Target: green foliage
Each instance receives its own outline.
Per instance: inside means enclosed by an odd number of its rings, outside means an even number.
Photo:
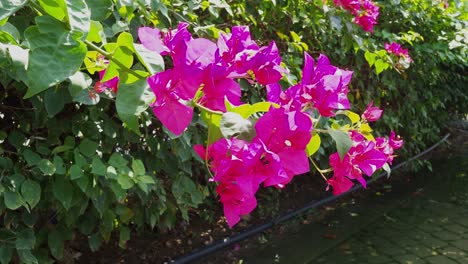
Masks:
[[[178,1],[156,0],[149,1],[39,0],[35,1],[5,0],[0,3],[0,164],[0,242],[0,263],[8,263],[13,257],[25,263],[41,263],[63,258],[64,244],[80,234],[87,236],[91,250],[96,251],[115,234],[122,248],[131,237],[130,230],[165,229],[174,227],[179,221],[189,221],[194,208],[210,205],[206,200],[212,190],[205,186],[208,179],[204,166],[191,148],[194,144],[213,141],[224,133],[230,135],[249,131],[249,126],[233,127],[226,116],[202,110],[194,119],[187,132],[178,138],[168,134],[148,108],[154,98],[145,80],[148,75],[164,70],[164,59],[137,42],[137,28],[142,25],[174,28],[179,21],[189,22],[198,36],[217,38],[221,31],[228,31],[231,25],[249,25],[254,39],[263,44],[275,39],[289,72],[281,82],[285,85],[295,84],[299,80],[304,51],[316,58],[319,53],[326,54],[334,64],[355,71],[349,95],[359,114],[371,99],[386,111],[379,131],[395,130],[405,138],[405,156],[417,152],[439,137],[441,127],[450,119],[462,116],[468,112],[467,76],[466,3],[452,1],[446,10],[438,1],[426,0],[379,1],[381,15],[373,35],[364,32],[351,22],[350,14],[322,0],[262,1]],[[383,47],[384,43],[397,41],[407,48],[414,61],[405,72],[397,72]],[[245,106],[226,106],[243,119],[268,110],[272,104],[260,102],[265,92],[256,88]],[[121,82],[117,95],[106,93],[96,94],[93,88],[103,67],[98,63],[98,54],[106,56],[109,61],[104,81],[120,76]],[[308,154],[318,153],[322,162],[327,154],[317,146],[329,144],[327,137],[320,138],[317,133],[307,147]],[[349,138],[339,130],[330,133],[337,142],[337,148],[341,154],[349,147]],[[345,111],[352,123],[359,122],[359,116]],[[209,136],[205,131],[200,118],[208,124]],[[38,253],[45,248],[51,253],[47,257]]]

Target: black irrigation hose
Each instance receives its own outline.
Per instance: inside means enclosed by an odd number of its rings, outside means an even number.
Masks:
[[[323,205],[354,192],[362,188],[362,185],[356,185],[346,192],[335,196],[330,196],[318,201],[313,201],[303,207],[271,220],[263,224],[250,229],[234,236],[223,239],[216,242],[203,248],[199,249],[172,262],[178,264],[188,263],[196,260],[223,248],[241,241],[266,230],[276,225],[299,215],[309,210]],[[409,159],[394,166],[392,170],[398,169],[433,150],[447,139],[451,135],[448,132],[440,141],[424,151],[416,155]],[[388,173],[384,172],[368,181],[368,185],[387,175]]]

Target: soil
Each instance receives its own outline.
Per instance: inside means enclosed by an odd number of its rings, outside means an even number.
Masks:
[[[85,237],[76,240],[68,246],[68,257],[65,263],[170,263],[185,255],[223,239],[227,238],[264,223],[278,216],[330,195],[330,193],[325,191],[325,184],[319,175],[305,175],[296,177],[284,190],[278,190],[265,189],[258,193],[258,207],[250,216],[244,217],[241,222],[231,229],[227,225],[223,217],[221,203],[214,213],[217,217],[217,221],[208,222],[196,215],[191,216],[190,223],[181,222],[173,229],[166,232],[157,231],[142,233],[133,233],[126,249],[121,249],[118,245],[118,239],[112,239],[97,252],[91,252]],[[381,179],[364,190],[359,191],[293,219],[227,248],[204,257],[199,263],[241,263],[242,256],[250,254],[263,244],[268,242],[271,237],[286,236],[302,225],[312,222],[319,222],[327,215],[331,208],[340,204],[366,198],[378,192],[392,192],[392,185],[407,184],[412,181],[412,174],[404,169],[392,174],[389,180]],[[424,158],[439,157],[465,149],[468,138],[468,132],[460,129],[450,129],[451,135],[447,144],[443,144]],[[270,208],[280,208],[273,212]],[[395,164],[403,161],[396,159]]]

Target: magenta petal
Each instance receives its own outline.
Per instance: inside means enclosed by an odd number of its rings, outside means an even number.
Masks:
[[[202,67],[205,67],[214,62],[215,53],[217,49],[216,44],[207,39],[201,38],[196,38],[198,39],[193,39],[187,43],[187,50],[186,54],[187,64],[191,64],[194,63]]]
[[[280,156],[281,163],[286,173],[291,177],[297,175],[309,172],[310,171],[309,162],[308,158],[304,150],[300,150],[286,149],[277,154]]]
[[[338,195],[345,192],[349,190],[353,185],[352,181],[345,177],[339,177],[333,176],[332,178],[328,179],[327,183],[333,188],[333,193],[334,195]]]
[[[154,107],[153,112],[167,129],[176,135],[181,135],[184,131],[189,125],[192,119],[193,109],[177,101],[173,100],[167,100],[164,105]]]
[[[357,157],[356,158],[355,164],[359,166],[359,167],[366,175],[371,176],[374,172],[382,167],[387,161],[387,157],[381,152],[377,150],[373,149]]]
[[[138,36],[140,40],[140,41],[144,46],[144,47],[148,49],[156,52],[160,54],[164,55],[164,53],[169,51],[169,50],[163,43],[161,37],[161,33],[159,29],[155,28],[144,27],[140,27],[138,30]]]

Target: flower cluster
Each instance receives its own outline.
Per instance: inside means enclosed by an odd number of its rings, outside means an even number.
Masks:
[[[251,38],[248,27],[233,27],[230,33],[222,33],[216,43],[202,38],[193,38],[187,29],[187,24],[181,22],[177,29],[166,32],[146,27],[139,28],[139,38],[145,47],[157,53],[171,57],[173,68],[158,73],[148,78],[148,82],[156,97],[152,107],[154,113],[168,130],[177,135],[181,134],[191,122],[194,106],[205,112],[222,116],[217,125],[225,137],[208,139],[208,146],[196,145],[193,150],[206,162],[213,174],[210,180],[217,183],[216,191],[221,201],[228,224],[232,227],[239,221],[241,215],[249,214],[257,205],[256,194],[260,186],[282,188],[297,175],[309,172],[309,145],[313,140],[312,133],[336,133],[340,133],[354,142],[343,158],[337,153],[330,155],[330,164],[335,174],[326,181],[336,195],[351,188],[354,180],[366,185],[363,174],[370,176],[378,169],[392,162],[394,150],[402,147],[402,141],[392,133],[389,139],[364,136],[370,129],[367,123],[377,121],[383,112],[371,102],[361,116],[354,114],[353,126],[343,127],[335,131],[328,129],[316,129],[320,116],[332,118],[351,107],[347,95],[353,72],[333,66],[325,55],[320,55],[316,61],[306,52],[301,82],[283,90],[279,83],[285,70],[280,66],[281,60],[275,42],[261,48]],[[255,106],[241,103],[238,78],[245,78],[266,87],[268,107],[243,116],[235,112],[236,108]]]
[[[210,109],[224,111],[226,110],[224,102],[225,98],[235,105],[240,104],[241,91],[240,86],[234,79],[239,78],[254,78],[259,83],[263,85],[275,83],[281,79],[284,70],[280,65],[281,59],[274,41],[268,46],[260,47],[251,39],[248,27],[242,26],[232,27],[232,33],[221,34],[216,44],[205,38],[193,38],[187,28],[188,24],[180,23],[177,29],[165,32],[155,28],[143,27],[139,29],[138,33],[141,43],[148,49],[163,55],[169,55],[172,60],[173,68],[156,74],[147,80],[156,97],[156,101],[152,104],[153,112],[172,133],[179,135],[186,129],[192,120],[193,110],[190,104],[201,87],[202,96],[198,103]]]
[[[369,0],[333,0],[336,6],[340,6],[349,11],[354,17],[354,22],[360,26],[364,30],[368,32],[373,32],[373,27],[377,24],[377,20],[379,15],[379,8],[373,1]]]
[[[366,187],[366,182],[362,175],[371,176],[377,170],[381,168],[386,164],[392,164],[394,156],[394,150],[401,148],[404,142],[399,137],[395,137],[395,133],[392,131],[389,138],[379,137],[374,140],[375,141],[368,140],[361,134],[355,131],[351,131],[350,135],[353,142],[352,146],[342,159],[337,152],[329,156],[329,161],[334,173],[333,177],[327,180],[328,185],[333,188],[333,194],[337,195],[347,191],[355,184],[350,180],[356,180],[364,187]]]
[[[280,188],[291,181],[294,176],[305,173],[309,171],[309,161],[305,149],[311,138],[312,122],[309,116],[299,111],[288,111],[283,108],[272,108],[260,118],[255,125],[256,136],[249,142],[235,138],[227,139],[223,138],[210,145],[206,151],[201,145],[195,146],[195,150],[203,159],[207,159],[210,163],[210,167],[214,174],[213,180],[219,183],[216,190],[224,207],[224,212],[229,225],[233,227],[240,219],[240,215],[249,214],[256,206],[255,194],[263,182],[263,187],[274,186]]]
[[[408,68],[411,62],[413,62],[413,61],[409,55],[408,49],[405,49],[401,47],[401,45],[395,42],[390,43],[392,44],[385,43],[384,45],[385,49],[389,54],[393,55],[396,62],[396,66],[398,70],[403,70]]]

